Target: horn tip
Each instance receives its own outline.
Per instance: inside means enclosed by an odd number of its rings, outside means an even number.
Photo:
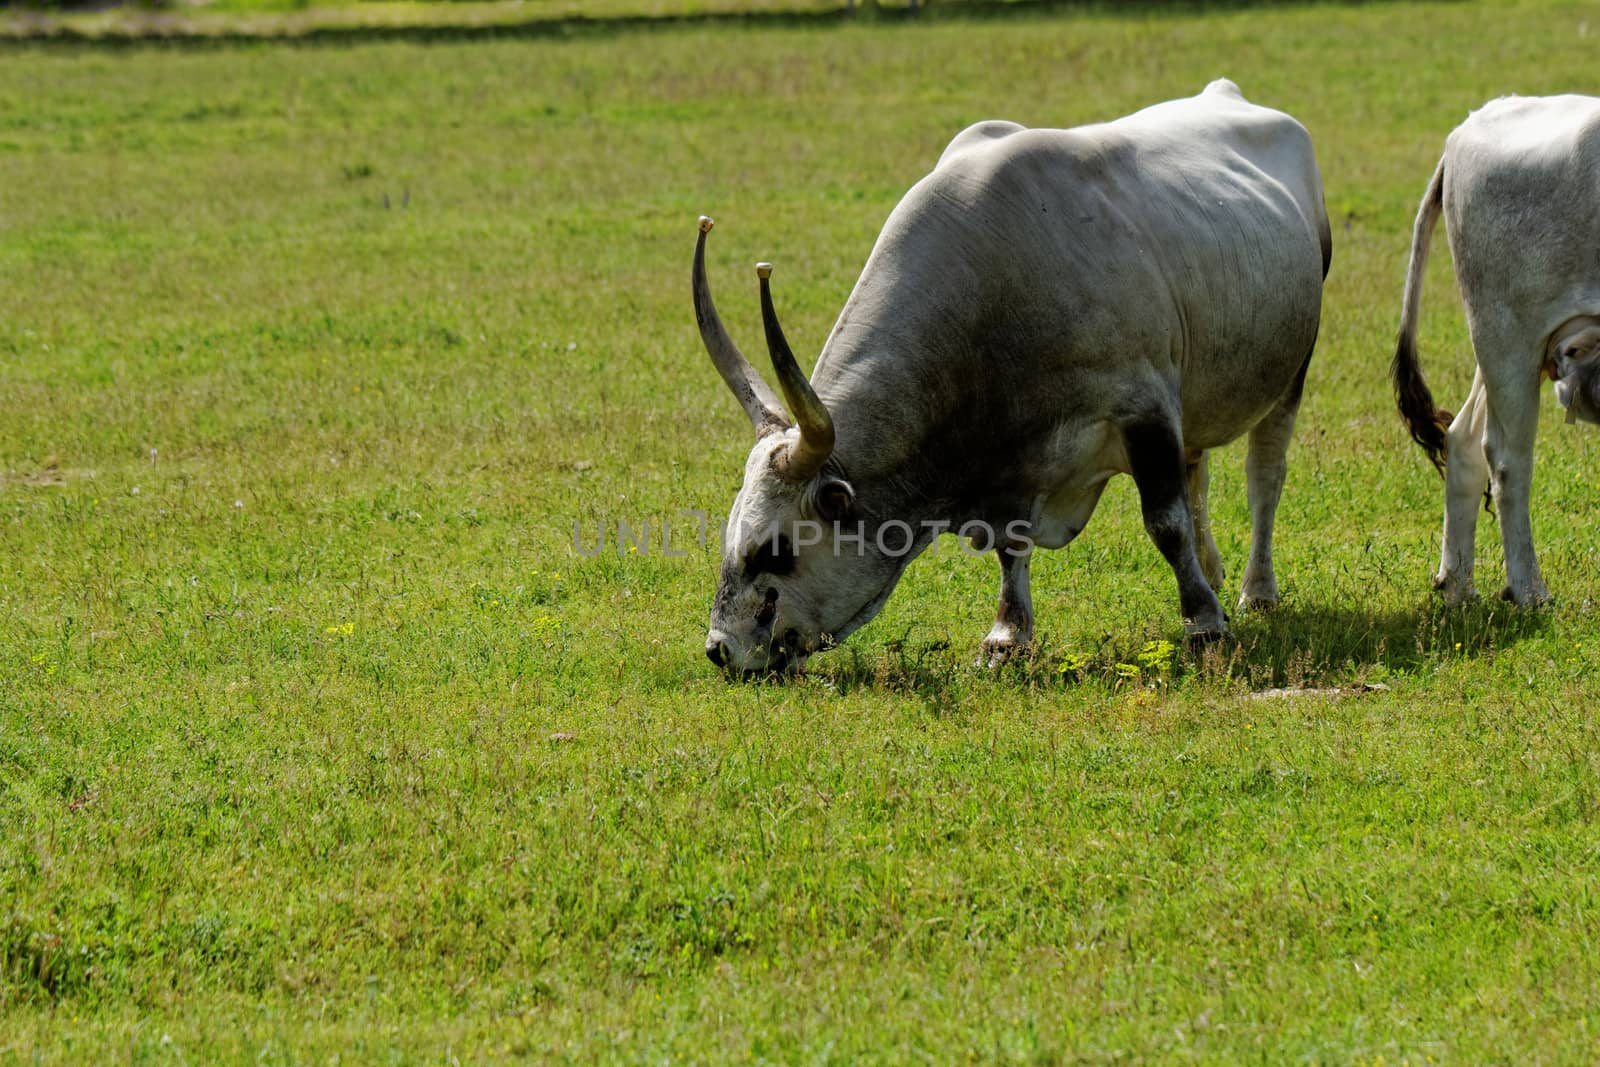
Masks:
[[[760,279],[765,280],[770,278],[773,270],[772,264],[768,262],[760,262],[756,264],[756,271]]]
[[[705,233],[709,233],[712,229],[714,225],[714,221],[711,217],[704,215],[700,215],[698,224],[700,232]]]

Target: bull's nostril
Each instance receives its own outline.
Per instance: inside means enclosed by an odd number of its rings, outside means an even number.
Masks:
[[[711,663],[719,668],[725,666],[727,662],[727,655],[725,645],[722,641],[708,641],[706,648],[706,654]]]

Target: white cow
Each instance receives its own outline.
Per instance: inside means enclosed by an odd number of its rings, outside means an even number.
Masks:
[[[1215,636],[1227,629],[1217,594],[1224,568],[1205,521],[1206,452],[1247,433],[1252,544],[1240,594],[1246,605],[1278,599],[1270,545],[1289,441],[1317,331],[1330,242],[1319,173],[1306,129],[1287,115],[1248,103],[1233,83],[1219,79],[1195,97],[1157,105],[1113,122],[1067,130],[1030,130],[1008,122],[983,122],[961,133],[892,212],[808,382],[779,328],[764,266],[760,286],[768,346],[793,420],[727,335],[711,301],[703,261],[710,219],[702,219],[693,272],[695,306],[704,344],[757,432],[730,518],[705,652],[719,666],[746,673],[784,669],[844,637],[879,611],[909,561],[942,530],[966,531],[1001,563],[1000,607],[983,649],[993,661],[1030,642],[1033,624],[1028,572],[1031,548],[1065,546],[1086,526],[1110,477],[1130,472],[1140,491],[1146,529],[1177,578],[1181,611],[1191,634]]]
[[[1600,98],[1568,95],[1544,98],[1507,97],[1485,104],[1452,132],[1417,213],[1392,373],[1400,410],[1412,435],[1446,477],[1446,501],[1441,562],[1434,584],[1452,604],[1475,595],[1473,574],[1477,508],[1487,486],[1497,507],[1509,580],[1501,595],[1524,607],[1548,600],[1532,541],[1529,505],[1541,375],[1556,379],[1556,397],[1572,420],[1600,421],[1600,359],[1600,262]],[[1415,334],[1430,237],[1442,210],[1478,367],[1465,404],[1456,416],[1436,407],[1418,365]]]

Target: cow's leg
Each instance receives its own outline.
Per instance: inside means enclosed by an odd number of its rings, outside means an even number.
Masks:
[[[1489,479],[1499,519],[1507,572],[1507,584],[1501,595],[1522,607],[1535,607],[1550,599],[1541,575],[1532,539],[1530,509],[1534,443],[1537,431],[1540,367],[1501,360],[1485,375],[1487,416],[1483,440]]]
[[[1220,605],[1200,566],[1196,552],[1193,518],[1187,501],[1184,454],[1179,433],[1171,422],[1151,420],[1130,425],[1122,430],[1131,470],[1139,491],[1146,531],[1172,568],[1179,588],[1181,610],[1189,634],[1202,637],[1221,636],[1228,628]]]
[[[1278,603],[1279,593],[1274,572],[1273,545],[1275,517],[1287,471],[1287,452],[1292,436],[1309,361],[1309,356],[1290,388],[1276,406],[1250,431],[1246,464],[1248,502],[1251,515],[1252,533],[1250,554],[1245,569],[1238,606],[1241,610],[1266,608]]]
[[[1486,390],[1482,373],[1478,370],[1466,401],[1447,431],[1446,496],[1440,567],[1433,583],[1451,605],[1476,596],[1474,584],[1475,536],[1478,513],[1489,477],[1485,453],[1485,437],[1487,413]]]
[[[1186,483],[1189,502],[1194,521],[1194,530],[1197,552],[1202,571],[1214,591],[1220,591],[1225,578],[1225,568],[1210,529],[1208,509],[1208,493],[1209,479],[1207,453],[1201,451],[1187,466]]]
[[[1015,653],[1031,644],[1033,635],[1033,614],[1029,584],[1031,553],[1026,545],[1006,544],[997,549],[1002,578],[997,614],[992,628],[982,644],[982,662],[990,666],[998,666]]]

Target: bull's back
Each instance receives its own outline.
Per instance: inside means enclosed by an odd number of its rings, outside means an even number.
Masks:
[[[1059,276],[1064,267],[1100,266],[1116,283],[1145,273],[1175,293],[1149,292],[1152,301],[1170,295],[1251,317],[1232,282],[1269,276],[1318,286],[1326,262],[1327,226],[1320,179],[1307,132],[1288,115],[1247,103],[1230,82],[1216,82],[1199,96],[1157,105],[1114,122],[1065,130],[1029,129],[994,121],[974,125],[951,142],[923,191],[935,209],[950,205],[967,214],[974,227],[1006,236],[1005,257],[1030,259],[1032,268]],[[1085,298],[1102,286],[1092,270],[1080,279]]]
[[[1306,130],[1286,115],[1249,104],[1233,90],[1163,104],[1109,124],[1066,130],[1030,130],[987,124],[956,139],[922,192],[926,212],[953,215],[950,225],[966,231],[968,246],[994,258],[980,273],[994,298],[1031,315],[1042,358],[1126,363],[1131,352],[1177,369],[1186,424],[1194,421],[1201,436],[1238,434],[1271,408],[1310,351],[1319,317],[1321,281],[1327,261],[1327,232],[1320,181]],[[1038,295],[1019,302],[1014,294],[1031,286]],[[1189,411],[1208,411],[1208,420],[1190,420]]]

